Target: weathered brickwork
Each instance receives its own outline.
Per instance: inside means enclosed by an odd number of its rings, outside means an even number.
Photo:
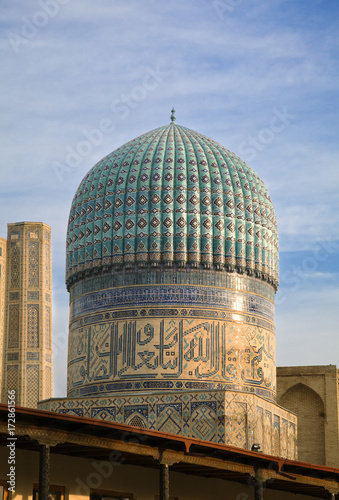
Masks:
[[[325,366],[283,367],[277,367],[277,400],[279,404],[296,413],[298,417],[298,438],[299,460],[332,466],[339,467],[339,400],[338,385],[339,379],[337,367],[333,365]]]

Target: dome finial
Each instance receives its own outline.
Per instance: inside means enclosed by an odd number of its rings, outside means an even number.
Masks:
[[[174,106],[171,111],[171,120],[173,124],[176,120],[175,111]]]

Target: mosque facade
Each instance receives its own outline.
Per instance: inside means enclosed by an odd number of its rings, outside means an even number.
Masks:
[[[264,453],[290,459],[298,459],[321,464],[339,466],[339,376],[337,367],[291,367],[278,369],[278,391],[275,340],[275,296],[279,280],[278,234],[273,204],[262,180],[246,163],[226,148],[201,134],[177,124],[173,110],[170,124],[151,131],[125,144],[98,162],[82,180],[72,201],[67,234],[66,284],[70,297],[67,398],[52,398],[51,285],[50,229],[45,223],[9,223],[7,240],[0,238],[0,341],[3,347],[1,382],[3,403],[8,390],[16,389],[18,406],[28,406],[72,416],[93,418],[165,433],[248,449],[257,444]],[[317,444],[310,448],[310,439]]]
[[[234,154],[211,139],[177,124],[173,111],[170,124],[151,131],[122,146],[95,165],[83,179],[73,199],[68,225],[66,279],[70,300],[70,317],[67,398],[53,399],[39,404],[39,408],[64,413],[100,418],[161,431],[248,448],[258,442],[264,452],[296,458],[297,420],[295,415],[276,404],[274,298],[278,283],[278,236],[273,205],[266,187],[256,173]]]

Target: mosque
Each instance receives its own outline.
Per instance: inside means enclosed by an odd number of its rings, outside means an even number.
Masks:
[[[300,460],[339,467],[338,369],[334,366],[276,368],[274,302],[279,280],[278,232],[274,208],[267,189],[257,174],[239,157],[211,139],[178,124],[172,109],[171,122],[128,142],[99,161],[82,180],[72,201],[67,234],[66,284],[70,297],[67,398],[52,398],[50,228],[42,223],[17,223],[8,225],[8,240],[0,240],[1,308],[0,339],[3,343],[2,370],[2,402],[6,401],[7,390],[16,390],[20,406],[37,408],[69,417],[85,417],[207,442],[222,444],[293,460]],[[315,445],[309,446],[310,437]]]
[[[44,401],[39,408],[65,413],[106,419],[146,428],[249,448],[259,442],[264,452],[272,451],[296,458],[296,416],[276,404],[274,309],[274,295],[278,285],[278,237],[274,209],[267,190],[257,175],[238,157],[213,141],[176,123],[173,111],[170,125],[156,129],[126,144],[103,159],[88,172],[74,196],[68,224],[66,278],[70,299],[70,318],[67,398]]]

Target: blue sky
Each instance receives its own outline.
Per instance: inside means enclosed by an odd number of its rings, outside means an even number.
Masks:
[[[339,333],[336,313],[339,305],[339,175],[338,160],[339,2],[335,0],[194,0],[161,2],[157,1],[69,0],[3,0],[1,11],[1,156],[0,236],[6,237],[7,223],[25,220],[43,221],[51,226],[53,239],[54,349],[55,396],[66,394],[68,296],[64,284],[65,240],[67,219],[72,197],[83,176],[101,158],[134,137],[169,122],[171,107],[175,106],[178,123],[209,136],[236,153],[256,171],[267,185],[276,209],[280,239],[280,282],[276,309],[277,365],[339,364]]]

